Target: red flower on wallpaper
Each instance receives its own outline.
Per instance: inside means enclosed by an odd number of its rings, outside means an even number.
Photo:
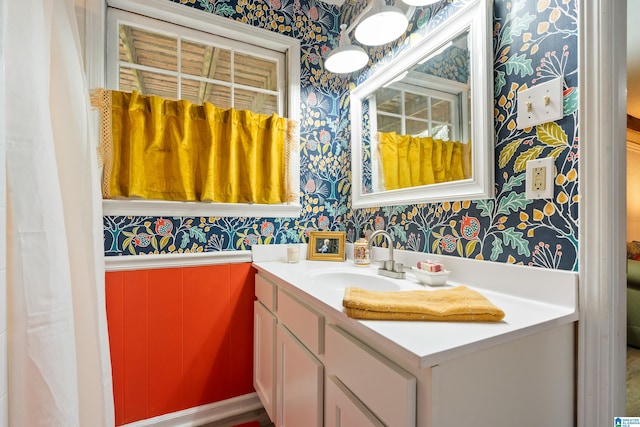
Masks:
[[[456,247],[457,239],[453,236],[449,234],[448,234],[444,236],[443,236],[440,242],[441,248],[446,252],[451,253],[455,251]]]
[[[480,230],[480,223],[478,219],[474,217],[470,217],[467,215],[465,215],[461,222],[460,230],[461,234],[465,239],[472,240],[476,238],[479,234]]]
[[[162,218],[157,219],[155,225],[155,233],[161,236],[166,236],[170,234],[173,228],[173,224],[170,220]]]
[[[273,223],[268,221],[263,221],[261,225],[261,235],[266,236],[273,236],[275,228]]]
[[[314,6],[310,8],[308,13],[309,17],[310,18],[314,21],[318,20],[319,14],[317,7]]]
[[[134,244],[139,247],[148,247],[151,242],[151,237],[149,234],[145,233],[138,233],[133,239]]]

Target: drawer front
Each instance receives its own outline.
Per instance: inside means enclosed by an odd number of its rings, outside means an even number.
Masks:
[[[386,425],[393,426],[409,426],[414,427],[416,423],[416,381],[415,377],[344,331],[334,325],[328,325],[326,329],[326,350],[325,361],[327,373],[336,376],[348,389]]]
[[[275,313],[276,309],[276,299],[277,287],[260,274],[257,274],[255,280],[255,294],[258,300],[269,310]]]
[[[278,290],[278,318],[304,345],[317,355],[324,354],[324,316],[314,310],[285,291]]]

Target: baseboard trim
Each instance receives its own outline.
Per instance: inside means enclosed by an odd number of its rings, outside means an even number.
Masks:
[[[124,425],[123,427],[144,427],[148,426],[159,427],[193,427],[222,420],[253,411],[263,407],[256,393],[252,393],[241,396],[214,403],[187,409],[147,419]]]

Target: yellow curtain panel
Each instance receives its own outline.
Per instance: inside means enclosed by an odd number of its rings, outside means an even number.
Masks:
[[[378,143],[379,156],[381,160],[383,178],[386,190],[390,190],[423,185],[461,180],[470,177],[470,144],[465,144],[455,141],[444,141],[427,137],[414,137],[410,135],[399,135],[394,132],[383,133],[381,132],[376,135]]]
[[[137,198],[176,201],[199,201],[208,202],[277,204],[293,201],[296,197],[289,185],[289,160],[292,150],[297,149],[298,123],[275,115],[262,115],[245,110],[221,109],[211,104],[195,105],[186,100],[175,101],[133,93],[99,89],[93,95],[93,104],[101,110],[101,144],[100,151],[104,166],[103,177],[103,198]]]

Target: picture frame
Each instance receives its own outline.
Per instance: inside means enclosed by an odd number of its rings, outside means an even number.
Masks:
[[[345,248],[346,236],[346,232],[330,231],[311,231],[309,236],[308,251],[307,259],[311,260],[334,261],[345,261],[346,257],[346,252]]]

